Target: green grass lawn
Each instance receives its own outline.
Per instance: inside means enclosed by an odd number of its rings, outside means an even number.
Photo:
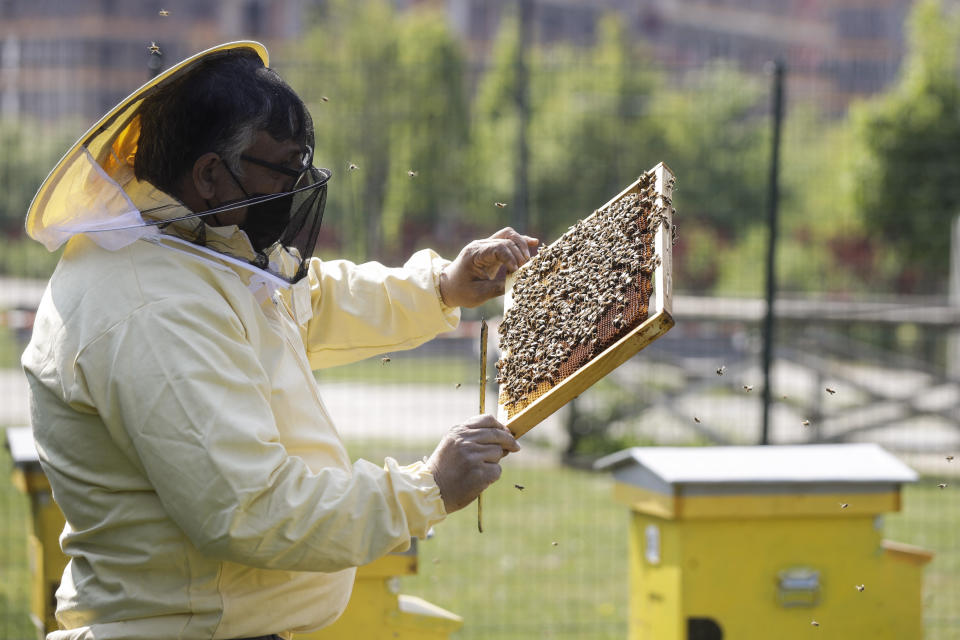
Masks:
[[[14,331],[6,327],[0,326],[0,369],[20,368],[20,358],[23,348],[18,342]]]
[[[330,381],[354,381],[372,384],[401,383],[429,383],[448,384],[452,381],[465,384],[477,382],[479,365],[471,357],[431,356],[414,355],[400,352],[386,356],[390,358],[389,362],[384,362],[381,357],[369,358],[352,364],[316,371],[315,376],[319,382]]]
[[[900,512],[888,515],[885,520],[884,534],[886,538],[919,546],[935,553],[933,560],[926,566],[924,574],[924,619],[926,640],[954,640],[960,637],[960,482],[951,481],[946,489],[941,490],[936,485],[944,480],[936,478],[922,478],[919,482],[905,487],[903,498],[904,509]]]
[[[464,617],[466,623],[456,639],[624,639],[627,627],[627,509],[612,501],[610,477],[556,466],[526,466],[532,455],[505,461],[503,478],[484,494],[484,533],[477,532],[475,505],[462,510],[437,527],[436,536],[420,544],[420,574],[402,579],[401,592],[421,597]],[[936,488],[937,480],[925,479],[904,489],[904,512],[886,516],[885,537],[922,546],[938,554],[926,568],[925,617],[927,640],[955,639],[960,623],[960,487]],[[10,462],[5,449],[0,453],[0,640],[32,638],[27,618],[29,574],[26,559],[27,500],[9,483]],[[351,456],[379,460],[388,452],[406,462],[430,447],[384,443],[351,444]]]
[[[11,484],[12,463],[7,449],[0,445],[0,640],[24,640],[36,638],[35,630],[29,620],[29,588],[31,577],[27,560],[27,529],[29,525],[29,510],[27,498]]]

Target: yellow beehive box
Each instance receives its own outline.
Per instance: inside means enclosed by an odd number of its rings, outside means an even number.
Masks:
[[[746,447],[654,447],[628,449],[598,460],[596,468],[613,470],[615,498],[630,507],[630,606],[629,639],[634,640],[712,640],[750,638],[809,638],[812,632],[830,638],[915,639],[922,638],[922,568],[933,556],[928,551],[882,540],[882,513],[900,510],[901,485],[916,480],[916,473],[880,447],[870,444]]]
[[[57,504],[53,501],[50,485],[40,465],[30,427],[11,427],[6,430],[6,446],[10,452],[14,465],[12,483],[27,495],[30,503],[30,524],[28,534],[29,564],[33,578],[30,590],[31,596],[31,620],[36,629],[36,637],[42,639],[48,632],[58,629],[55,618],[56,602],[55,593],[68,560],[59,548],[59,538],[64,526],[64,518]]]
[[[399,577],[405,575],[416,575],[418,571],[418,539],[412,539],[410,549],[405,552],[392,553],[358,569],[353,591],[347,608],[333,624],[318,631],[302,634],[295,634],[294,640],[332,640],[344,638],[362,638],[372,640],[445,640],[464,625],[462,617],[418,597],[399,593]]]

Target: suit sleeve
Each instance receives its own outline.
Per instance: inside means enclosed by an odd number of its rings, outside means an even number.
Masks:
[[[457,328],[461,310],[445,306],[439,294],[439,273],[448,262],[431,250],[422,250],[413,255],[402,268],[389,268],[375,262],[357,265],[343,260],[322,262],[314,258],[309,272],[313,317],[307,324],[303,337],[311,367],[317,369],[342,365],[386,352],[414,348],[443,332]]]

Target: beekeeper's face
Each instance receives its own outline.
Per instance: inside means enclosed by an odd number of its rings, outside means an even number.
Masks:
[[[293,140],[277,141],[267,132],[261,131],[256,134],[253,142],[240,157],[241,173],[234,172],[219,155],[211,152],[199,157],[194,166],[193,179],[199,196],[203,198],[207,208],[211,209],[257,196],[291,191],[303,173],[312,164],[312,151]],[[242,207],[213,215],[210,223],[216,226],[238,225],[242,227],[246,219],[248,207]]]

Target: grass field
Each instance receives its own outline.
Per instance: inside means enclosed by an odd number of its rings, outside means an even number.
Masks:
[[[522,457],[505,462],[503,478],[484,494],[484,534],[476,531],[476,510],[472,506],[454,515],[437,528],[437,536],[420,544],[420,572],[402,580],[402,592],[416,595],[465,617],[466,624],[457,639],[601,639],[625,638],[627,621],[627,511],[611,499],[609,477],[556,466],[527,466]],[[922,546],[938,554],[926,570],[925,616],[927,640],[957,639],[960,626],[960,488],[937,489],[937,479],[926,479],[905,488],[903,512],[887,516],[885,528],[887,538]],[[29,574],[25,557],[27,502],[10,483],[10,462],[7,452],[0,452],[0,640],[18,640],[32,637],[27,619]],[[374,444],[351,445],[351,455],[377,459],[398,448],[387,443]]]
[[[319,382],[361,381],[367,384],[407,383],[428,384],[448,384],[452,381],[459,381],[463,383],[475,383],[478,378],[478,367],[475,361],[468,357],[444,356],[423,356],[400,352],[389,356],[389,362],[383,362],[381,358],[369,358],[352,364],[316,371],[315,376]]]

